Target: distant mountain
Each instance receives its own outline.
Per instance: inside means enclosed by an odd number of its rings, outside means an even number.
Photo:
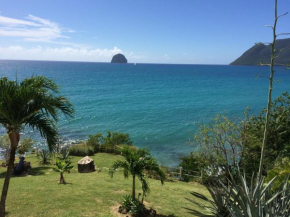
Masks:
[[[269,64],[271,60],[271,46],[269,45],[260,44],[256,44],[248,50],[241,56],[229,65],[258,65],[262,63],[263,64]],[[275,64],[277,65],[281,65],[290,64],[290,38],[286,39],[281,39],[276,41],[276,53],[278,56],[275,60]]]
[[[127,63],[127,61],[126,57],[122,54],[118,54],[114,55],[111,61],[111,63]]]

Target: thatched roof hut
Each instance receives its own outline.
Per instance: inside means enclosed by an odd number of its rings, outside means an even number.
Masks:
[[[94,160],[91,158],[87,156],[83,158],[78,162],[78,172],[83,173],[87,172],[91,172],[95,171],[95,169]]]

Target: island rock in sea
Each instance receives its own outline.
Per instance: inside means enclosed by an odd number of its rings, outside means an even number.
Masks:
[[[114,55],[111,61],[111,63],[127,63],[127,61],[126,57],[122,54],[119,53],[119,54]]]

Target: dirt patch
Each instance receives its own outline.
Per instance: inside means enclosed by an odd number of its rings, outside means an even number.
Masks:
[[[131,217],[131,215],[129,214],[122,214],[118,212],[120,205],[116,205],[111,207],[111,214],[112,212],[113,216],[120,217]]]
[[[97,198],[95,198],[95,201],[99,204],[103,203],[102,200],[101,200]]]
[[[122,190],[115,190],[114,193],[121,194],[126,193],[126,191]]]

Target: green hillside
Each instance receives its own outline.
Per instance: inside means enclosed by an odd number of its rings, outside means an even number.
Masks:
[[[270,63],[271,53],[271,46],[269,45],[260,44],[256,44],[248,50],[240,57],[230,64],[231,65],[251,65],[268,64]],[[283,39],[277,40],[276,45],[276,49],[278,57],[276,59],[275,64],[280,65],[290,64],[290,38],[287,39]]]
[[[65,178],[68,184],[64,185],[58,184],[59,178],[59,173],[53,171],[54,165],[40,165],[35,155],[28,156],[25,161],[30,161],[32,165],[32,169],[29,175],[20,177],[13,177],[11,178],[8,196],[6,203],[8,215],[10,217],[83,217],[103,217],[126,216],[118,214],[117,210],[120,202],[125,194],[131,194],[132,182],[131,176],[125,180],[120,169],[112,179],[108,174],[108,170],[115,160],[123,158],[119,155],[115,155],[102,153],[99,153],[92,157],[100,171],[89,173],[78,173],[77,168],[77,163],[82,157],[73,157],[72,162],[73,168],[70,174],[65,173]],[[205,187],[197,183],[192,182],[188,183],[177,181],[166,182],[162,187],[159,180],[150,179],[149,181],[151,192],[145,199],[145,203],[147,207],[151,207],[157,211],[159,217],[179,217],[209,216],[202,209],[186,198],[198,203],[198,199],[191,196],[190,192],[195,191],[210,196]],[[6,168],[0,167],[0,177],[2,181],[5,174]],[[137,185],[137,194],[142,191],[138,180]]]

